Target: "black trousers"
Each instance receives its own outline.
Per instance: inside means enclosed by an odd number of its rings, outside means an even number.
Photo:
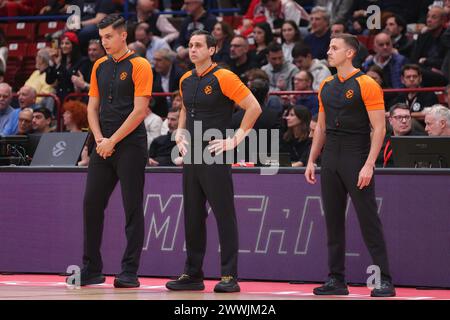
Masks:
[[[205,253],[207,236],[206,225],[207,212],[206,207],[206,200],[209,203],[215,216],[217,222],[221,254],[221,275],[237,277],[238,245],[238,232],[234,201],[233,183],[231,173],[231,166],[223,164],[215,164],[211,165],[201,164],[190,165],[183,165],[183,181],[184,211],[186,246],[187,256],[184,273],[197,277],[203,277],[202,265]]]
[[[91,155],[89,166],[83,206],[84,210],[84,242],[83,265],[88,272],[95,273],[101,273],[103,265],[100,250],[102,239],[104,216],[104,211],[108,204],[109,199],[118,181],[120,182],[123,203],[126,219],[125,231],[127,240],[127,245],[121,262],[122,272],[136,274],[138,270],[144,239],[143,191],[145,179],[145,168],[147,160],[146,144],[136,144],[126,143],[116,145],[116,150],[110,158],[103,159],[94,150]]]
[[[377,208],[375,196],[375,182],[373,177],[369,186],[360,190],[357,186],[359,173],[367,158],[370,148],[370,137],[357,135],[340,137],[328,134],[322,158],[321,177],[321,188],[327,228],[328,248],[328,260],[330,275],[343,280],[345,276],[345,214],[348,194],[351,199],[355,208],[364,240],[374,264],[380,267],[381,277],[387,280],[391,280],[387,252],[380,219],[377,213]]]

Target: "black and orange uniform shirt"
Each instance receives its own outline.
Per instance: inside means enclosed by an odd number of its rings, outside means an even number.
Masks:
[[[383,92],[381,88],[374,80],[357,69],[345,79],[337,75],[331,76],[325,79],[322,83],[318,92],[319,104],[319,112],[325,112],[326,129],[326,133],[340,136],[345,135],[370,135],[370,121],[368,115],[368,111],[379,110],[385,110],[384,103]]]
[[[230,71],[219,67],[214,63],[200,75],[197,74],[195,69],[184,74],[180,80],[180,91],[186,111],[186,128],[193,138],[194,121],[201,121],[202,125],[202,133],[208,129],[214,128],[220,130],[224,135],[226,129],[231,128],[231,124],[234,104],[238,104],[252,92],[244,85],[237,75]],[[227,138],[225,136],[217,138]]]
[[[124,122],[133,110],[134,106],[134,98],[142,96],[150,97],[152,93],[153,77],[151,66],[147,60],[137,55],[132,50],[117,60],[109,56],[102,57],[95,62],[91,75],[89,97],[100,97],[100,105],[99,118],[101,130],[104,137],[110,137]],[[125,138],[128,141],[134,138],[142,138],[146,137],[146,132],[144,124],[142,122],[136,129]]]

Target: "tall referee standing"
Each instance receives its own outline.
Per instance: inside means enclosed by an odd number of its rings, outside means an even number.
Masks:
[[[323,81],[319,90],[319,115],[309,159],[305,172],[305,177],[308,183],[314,184],[316,181],[314,173],[314,163],[324,146],[321,164],[321,188],[327,228],[328,248],[329,280],[322,286],[314,289],[316,295],[349,295],[345,277],[345,215],[348,193],[356,210],[364,240],[375,265],[379,266],[381,273],[381,285],[370,292],[373,297],[384,297],[395,296],[395,291],[389,271],[388,258],[381,222],[378,216],[375,195],[375,188],[373,176],[375,163],[385,137],[385,120],[383,92],[377,83],[352,65],[352,60],[359,50],[358,40],[352,35],[343,34],[335,36],[331,41],[328,52],[329,65],[337,68],[337,74],[329,77]],[[371,127],[373,128],[371,140]]]
[[[239,292],[240,288],[237,280],[238,234],[234,202],[233,184],[230,165],[225,163],[208,164],[203,159],[195,159],[195,150],[201,148],[201,155],[206,147],[217,156],[224,156],[223,152],[234,149],[245,137],[254,125],[261,112],[259,104],[251,92],[240,80],[237,75],[228,70],[219,68],[211,59],[216,49],[216,39],[205,31],[194,31],[189,42],[189,56],[196,68],[186,73],[180,80],[180,91],[183,101],[176,138],[177,144],[182,155],[191,154],[191,163],[185,163],[183,167],[183,185],[185,232],[187,257],[183,274],[176,280],[167,283],[166,287],[171,290],[204,290],[202,266],[206,248],[206,200],[210,205],[217,221],[221,253],[221,280],[214,288],[214,292]],[[231,128],[231,123],[234,103],[238,104],[246,111],[240,127],[232,137],[223,139],[226,129]],[[223,135],[208,143],[203,140],[203,133],[209,129],[218,129]],[[194,127],[200,123],[202,127],[201,136],[195,136]],[[183,132],[186,128],[191,138],[189,144]]]
[[[91,74],[88,109],[88,121],[96,142],[96,149],[92,153],[89,165],[83,206],[84,212],[84,241],[83,268],[81,272],[81,285],[98,284],[105,281],[102,271],[103,266],[100,251],[103,230],[104,212],[110,197],[118,181],[120,181],[123,203],[126,219],[125,229],[127,244],[122,260],[121,273],[115,278],[114,287],[136,287],[140,285],[137,276],[144,236],[143,192],[144,182],[144,173],[147,160],[147,149],[146,132],[143,121],[147,114],[153,79],[151,67],[147,60],[138,56],[127,48],[126,40],[127,36],[125,20],[120,15],[112,14],[104,18],[98,25],[102,43],[108,55],[96,61]]]

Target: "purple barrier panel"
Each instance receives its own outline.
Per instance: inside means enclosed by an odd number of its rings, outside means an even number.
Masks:
[[[322,281],[327,275],[326,233],[319,186],[306,185],[302,174],[281,174],[273,176],[234,172],[235,200],[239,224],[240,241],[239,274],[242,278],[257,279]],[[67,266],[81,263],[82,245],[82,202],[86,172],[1,172],[0,185],[2,192],[2,205],[0,211],[0,271],[57,273],[66,271]],[[376,176],[377,196],[380,217],[383,222],[393,276],[396,284],[403,285],[436,286],[450,287],[450,229],[449,200],[450,180],[448,175],[411,175],[381,174]],[[182,273],[185,258],[181,182],[181,173],[146,173],[145,202],[146,235],[139,274],[157,276],[172,276]],[[120,262],[125,243],[123,208],[121,202],[120,188],[116,188],[105,213],[105,227],[102,250],[105,274],[120,272]],[[347,273],[349,281],[366,283],[366,269],[372,263],[362,239],[353,205],[349,203],[347,214]],[[219,276],[219,250],[215,218],[208,217],[208,245],[204,268],[206,276]]]

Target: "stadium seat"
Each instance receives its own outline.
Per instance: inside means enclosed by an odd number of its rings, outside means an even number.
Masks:
[[[33,61],[36,56],[37,52],[42,48],[46,47],[50,47],[50,43],[49,42],[39,41],[41,42],[37,42],[29,43],[28,46],[27,51],[25,57],[33,58]]]
[[[55,33],[57,31],[64,29],[65,27],[66,22],[64,21],[51,21],[49,22],[43,22],[39,23],[37,34],[37,39],[42,40],[40,39],[44,39],[46,35]]]
[[[33,41],[35,37],[36,28],[36,24],[31,22],[13,22],[15,23],[10,23],[8,24],[7,35],[8,39],[13,40],[24,40]]]
[[[9,59],[18,60],[23,60],[23,57],[27,56],[26,55],[28,46],[27,43],[23,42],[13,42],[8,45],[8,61]],[[8,66],[9,68],[9,63]]]

